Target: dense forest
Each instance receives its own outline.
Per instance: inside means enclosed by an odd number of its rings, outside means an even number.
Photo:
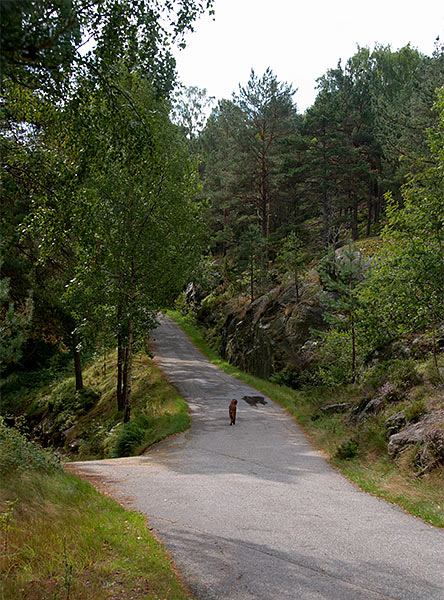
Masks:
[[[357,380],[359,367],[365,367],[376,351],[405,336],[420,331],[428,333],[436,367],[443,307],[443,241],[442,172],[444,53],[438,39],[432,56],[426,56],[408,46],[395,51],[389,47],[359,48],[343,67],[340,63],[318,79],[318,95],[313,105],[300,115],[293,100],[295,91],[291,84],[279,81],[270,68],[261,77],[252,70],[248,82],[229,99],[219,101],[203,127],[198,110],[207,100],[204,91],[191,88],[182,95],[177,115],[192,152],[201,159],[202,197],[208,201],[207,217],[211,231],[207,265],[216,265],[220,279],[211,283],[214,307],[215,295],[225,299],[247,297],[251,302],[286,281],[294,281],[295,301],[299,302],[302,282],[315,267],[324,291],[322,300],[329,329],[321,335],[320,368],[315,381],[342,383]],[[208,293],[208,280],[202,284]]]
[[[262,74],[252,72],[231,98],[212,102],[203,89],[179,87],[170,45],[183,43],[183,36],[201,13],[211,9],[211,2],[202,0],[165,3],[154,1],[59,4],[47,1],[2,4],[2,245],[0,303],[2,319],[0,349],[4,395],[1,413],[21,412],[13,397],[23,383],[41,381],[72,360],[76,392],[83,391],[82,362],[117,348],[115,402],[125,421],[130,421],[133,356],[147,342],[158,311],[175,305],[188,312],[190,291],[199,297],[195,312],[214,312],[235,303],[244,308],[280,286],[291,286],[295,305],[303,301],[309,280],[317,279],[324,324],[314,323],[317,355],[306,378],[281,378],[292,386],[357,383],[377,355],[396,341],[418,333],[426,337],[438,380],[441,376],[438,356],[443,343],[444,259],[443,151],[444,133],[444,48],[437,39],[432,57],[408,46],[395,50],[388,46],[364,47],[319,78],[317,100],[302,115],[295,106],[293,84],[279,81],[270,67]],[[225,311],[211,322],[213,344],[218,345],[228,322]],[[284,362],[265,375],[289,372]]]

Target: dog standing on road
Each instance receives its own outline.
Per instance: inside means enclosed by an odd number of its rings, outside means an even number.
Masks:
[[[235,425],[236,417],[236,409],[237,401],[236,399],[232,399],[230,404],[229,407],[230,427],[231,425]]]

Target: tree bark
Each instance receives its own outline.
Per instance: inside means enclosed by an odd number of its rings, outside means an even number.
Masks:
[[[251,255],[250,264],[250,292],[251,304],[254,300],[254,259],[253,255]]]
[[[119,332],[118,339],[117,362],[117,405],[118,411],[122,411],[124,409],[123,394],[123,377],[124,355],[124,350],[122,342],[122,336]]]
[[[352,240],[355,241],[358,239],[358,202],[356,198],[354,198],[353,206],[351,208],[351,222],[352,236]]]
[[[72,346],[74,357],[74,362],[75,376],[76,388],[75,386],[76,391],[83,391],[83,380],[81,360],[80,353],[78,349],[79,340],[78,339],[77,333],[72,333]]]
[[[367,218],[366,235],[368,238],[371,234],[371,225],[372,221],[373,205],[372,198],[369,198],[367,202],[367,210],[368,208]]]
[[[128,422],[130,420],[131,408],[131,397],[132,375],[133,346],[134,342],[134,316],[136,297],[136,272],[134,254],[131,260],[131,289],[129,305],[128,333],[127,344],[125,351],[124,370],[123,396],[124,412],[124,422]]]
[[[326,145],[324,140],[323,145],[323,166],[322,189],[322,220],[323,238],[324,246],[326,249],[329,245],[329,202],[328,191],[327,168]]]
[[[124,413],[124,417],[123,421],[127,423],[130,419],[131,409],[131,386],[132,364],[132,336],[133,335],[129,334],[128,344],[125,349],[124,354],[123,379],[123,391],[122,398]]]
[[[353,313],[352,312],[351,319],[351,323],[352,345],[352,383],[356,382],[355,381],[356,358],[356,349],[355,330],[355,326]]]

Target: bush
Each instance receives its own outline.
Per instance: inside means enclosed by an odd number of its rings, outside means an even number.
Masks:
[[[407,421],[414,422],[418,420],[421,416],[427,412],[427,408],[425,400],[422,398],[418,398],[407,406],[404,411],[406,416]]]
[[[300,378],[299,374],[297,370],[290,367],[286,367],[278,372],[273,374],[269,379],[269,381],[278,385],[283,385],[289,387],[293,389],[297,389],[300,385]]]
[[[362,374],[360,382],[363,389],[369,388],[374,392],[378,390],[387,382],[388,378],[388,372],[390,363],[386,362],[376,364],[368,369]]]
[[[357,440],[351,439],[337,447],[335,457],[341,460],[350,460],[356,457],[358,452],[358,445]]]
[[[380,398],[387,402],[398,402],[402,400],[403,396],[402,392],[398,388],[388,381],[381,386],[379,390],[379,394],[378,394]]]
[[[9,427],[5,424],[4,419],[0,416],[0,475],[8,475],[15,471],[37,470],[47,472],[52,472],[60,469],[60,456],[52,451],[43,448],[36,443],[29,440],[15,428]]]
[[[136,453],[139,446],[143,443],[147,436],[148,431],[152,425],[152,420],[145,415],[141,414],[135,418],[135,420],[125,423],[120,430],[115,443],[112,453],[112,457],[130,456]]]
[[[433,358],[427,362],[425,369],[425,376],[428,381],[433,385],[439,385],[443,383],[444,379],[440,369],[437,369]]]
[[[192,310],[191,307],[188,302],[187,299],[185,292],[181,292],[178,296],[175,302],[174,308],[182,315],[187,315]]]
[[[396,360],[390,361],[389,372],[389,380],[399,391],[404,391],[421,383],[422,379],[421,375],[417,372],[415,361],[412,359],[401,360],[400,358]]]
[[[351,382],[352,378],[352,349],[350,335],[349,333],[336,329],[332,329],[321,334],[321,344],[319,348],[319,363],[318,376],[321,383],[328,385],[336,384],[343,385]]]
[[[393,389],[399,392],[403,392],[412,387],[421,383],[422,378],[417,370],[414,360],[410,359],[393,359],[375,365],[364,372],[361,378],[361,384],[362,388],[366,388],[370,387],[373,391],[381,390],[385,385],[389,383]]]

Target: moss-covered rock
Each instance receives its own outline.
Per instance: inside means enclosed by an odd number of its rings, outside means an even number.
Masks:
[[[232,364],[255,375],[265,378],[282,371],[291,372],[294,379],[304,370],[313,358],[313,344],[307,344],[313,337],[312,330],[326,327],[322,318],[323,310],[319,301],[320,288],[315,276],[311,274],[300,285],[300,294],[297,300],[294,285],[282,285],[273,289],[242,309],[228,313],[221,331],[221,355]]]

